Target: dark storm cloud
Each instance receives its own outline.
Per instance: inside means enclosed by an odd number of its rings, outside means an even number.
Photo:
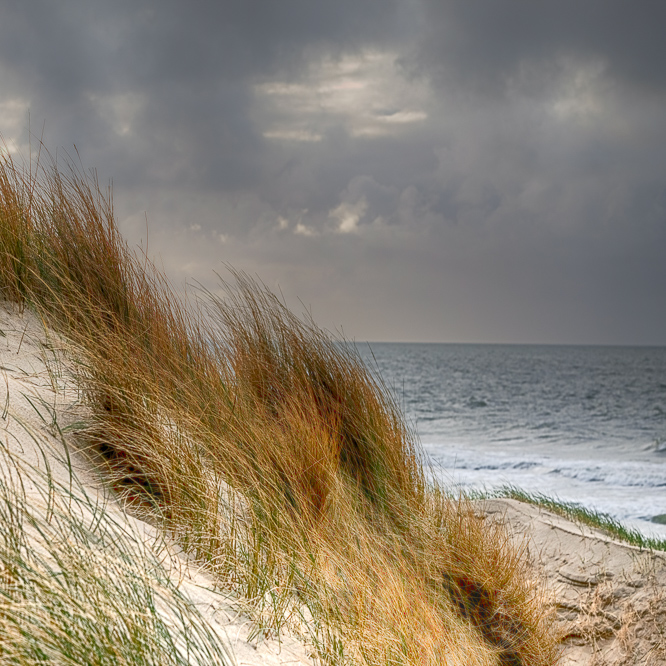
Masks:
[[[135,168],[125,169],[120,182],[150,177],[154,171],[149,164],[171,162],[173,174],[197,184],[233,189],[242,184],[255,184],[262,167],[259,141],[248,112],[252,80],[279,72],[291,75],[304,65],[305,59],[324,48],[334,52],[365,45],[391,32],[391,2],[373,0],[315,3],[304,0],[286,0],[277,4],[271,0],[124,2],[7,2],[3,8],[0,24],[0,58],[18,74],[21,93],[30,97],[33,117],[45,118],[51,135],[75,139],[96,155],[113,141],[116,149]],[[102,95],[101,106],[114,94],[133,94],[141,98],[140,108],[135,115],[132,142],[113,139],[91,104],[91,98]]]
[[[224,259],[282,286],[287,296],[314,305],[330,328],[342,323],[356,337],[398,339],[666,343],[666,149],[666,90],[665,3],[649,1],[405,0],[250,0],[133,2],[0,0],[0,129],[15,138],[26,125],[28,108],[33,133],[39,135],[44,121],[47,147],[79,147],[85,164],[114,179],[121,226],[133,241],[145,231],[144,211],[148,212],[152,242],[172,275],[207,280],[211,269]]]
[[[259,72],[266,73],[280,69],[286,64],[299,64],[305,47],[328,46],[334,50],[340,50],[378,39],[391,31],[391,3],[383,0],[341,0],[335,3],[318,3],[305,0],[228,0],[224,2],[171,0],[104,3],[72,0],[54,3],[45,0],[26,3],[9,0],[3,3],[2,40],[2,56],[41,84],[51,83],[65,94],[97,83],[104,85],[114,80],[152,85],[166,81],[198,81],[212,78],[235,79]]]
[[[424,0],[427,16],[425,35],[421,45],[421,63],[429,70],[452,75],[458,85],[475,87],[486,92],[503,90],[511,78],[523,71],[524,83],[541,89],[558,76],[557,58],[570,57],[585,60],[602,59],[607,66],[609,77],[628,87],[662,92],[666,86],[666,46],[662,28],[666,20],[666,5],[658,0],[559,0],[555,2],[531,2],[523,0],[500,0],[489,2],[474,0]],[[530,76],[529,65],[539,68]]]

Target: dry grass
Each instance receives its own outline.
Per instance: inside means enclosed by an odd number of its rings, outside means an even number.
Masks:
[[[106,468],[109,479],[131,505],[150,514],[217,575],[221,584],[252,601],[259,630],[279,632],[286,625],[302,628],[325,663],[395,664],[544,665],[555,663],[555,647],[539,594],[527,577],[524,558],[511,549],[504,531],[481,524],[467,505],[450,500],[442,490],[425,483],[418,444],[389,393],[364,367],[353,347],[324,333],[311,320],[295,317],[266,287],[235,271],[223,298],[200,289],[195,300],[184,303],[150,262],[130,251],[116,229],[110,192],[102,192],[95,178],[70,165],[24,169],[5,156],[0,166],[0,286],[5,297],[35,309],[79,349],[79,381],[95,416],[80,439]]]
[[[0,450],[0,662],[28,666],[48,663],[77,666],[84,664],[103,666],[131,665],[152,666],[231,666],[235,663],[221,636],[214,632],[192,603],[179,590],[157,547],[150,547],[127,524],[116,521],[99,501],[89,496],[70,466],[70,483],[64,485],[56,481],[48,472],[29,465],[3,446]],[[35,439],[38,448],[48,445]]]

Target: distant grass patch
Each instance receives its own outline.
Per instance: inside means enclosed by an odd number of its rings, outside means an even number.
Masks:
[[[651,538],[641,534],[638,530],[627,527],[607,514],[584,507],[577,503],[563,501],[538,493],[532,493],[511,485],[507,485],[490,492],[484,492],[469,494],[470,499],[509,498],[541,507],[580,524],[599,529],[607,535],[642,549],[666,551],[666,539]]]

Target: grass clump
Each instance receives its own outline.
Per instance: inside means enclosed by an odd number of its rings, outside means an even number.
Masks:
[[[158,550],[150,547],[125,524],[119,523],[99,502],[88,495],[71,468],[70,484],[59,484],[49,473],[30,466],[4,447],[0,451],[0,659],[2,663],[26,666],[48,663],[80,665],[211,666],[230,666],[235,663],[224,643],[188,599],[179,592]]]
[[[508,484],[490,493],[483,493],[477,498],[509,498],[541,507],[575,522],[600,530],[609,536],[642,549],[666,551],[666,540],[646,536],[637,530],[625,526],[620,522],[607,514],[584,507],[576,503],[563,501],[540,493],[532,493]]]
[[[220,295],[201,289],[194,300],[184,302],[152,264],[129,249],[115,228],[111,192],[102,192],[95,178],[67,165],[21,170],[6,156],[0,164],[0,224],[0,282],[6,296],[34,309],[78,348],[78,382],[93,413],[92,422],[79,436],[129,505],[153,518],[227,587],[251,602],[258,631],[278,634],[287,625],[313,642],[321,662],[328,664],[440,664],[544,666],[555,662],[556,653],[544,607],[521,558],[501,528],[483,526],[467,503],[451,500],[442,489],[425,482],[419,445],[386,388],[364,366],[354,348],[320,330],[311,319],[295,317],[266,287],[235,271]],[[31,220],[20,232],[12,220]],[[14,252],[21,233],[23,255]]]

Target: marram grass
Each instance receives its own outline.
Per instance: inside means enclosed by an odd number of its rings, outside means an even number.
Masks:
[[[480,493],[474,496],[470,495],[470,499],[509,498],[541,507],[580,524],[600,530],[611,537],[642,549],[666,551],[666,540],[646,536],[637,530],[627,527],[610,515],[587,508],[577,503],[568,502],[539,493],[531,493],[512,485],[508,485],[491,492]]]
[[[70,466],[70,484],[62,485],[46,471],[33,467],[3,446],[0,452],[0,663],[21,666],[44,664],[70,665],[231,666],[235,663],[225,644],[187,598],[179,591],[156,546],[151,547],[125,523],[118,522],[97,500],[90,497]],[[48,446],[36,440],[37,446]],[[33,489],[27,496],[25,488]]]
[[[30,171],[5,156],[0,163],[0,288],[5,299],[35,309],[48,324],[70,340],[76,351],[77,379],[93,417],[77,436],[77,444],[86,448],[129,507],[149,515],[216,576],[219,584],[251,602],[257,631],[278,634],[286,628],[304,634],[324,664],[512,666],[544,666],[555,663],[557,654],[548,613],[522,554],[512,547],[504,530],[479,521],[466,501],[456,501],[424,478],[420,446],[388,391],[364,366],[355,350],[319,329],[311,319],[294,316],[266,287],[235,271],[219,294],[201,290],[187,302],[175,294],[161,272],[129,249],[116,228],[110,192],[102,192],[95,179],[70,166],[50,163]]]

